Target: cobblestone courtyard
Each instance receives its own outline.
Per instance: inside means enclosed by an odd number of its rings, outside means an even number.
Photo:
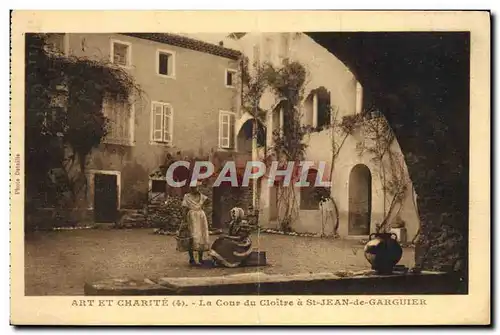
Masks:
[[[345,270],[360,270],[369,268],[363,253],[363,245],[353,240],[339,240],[266,234],[253,237],[254,247],[266,251],[269,266],[260,268],[214,269],[193,268],[188,266],[187,255],[176,252],[174,236],[154,235],[152,230],[81,230],[32,233],[26,236],[25,270],[26,295],[82,295],[84,282],[116,277],[137,279],[179,276],[214,276],[253,271],[288,274],[307,272],[329,272]],[[414,254],[413,249],[406,248],[399,264],[413,266]]]

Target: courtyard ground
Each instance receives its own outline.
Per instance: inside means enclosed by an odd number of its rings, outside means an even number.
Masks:
[[[262,234],[253,237],[254,247],[266,251],[269,266],[228,269],[223,268],[207,269],[189,267],[187,255],[176,252],[176,242],[173,236],[155,235],[150,229],[137,229],[135,230],[79,230],[30,233],[26,236],[25,249],[25,279],[26,295],[82,295],[84,283],[109,278],[128,278],[135,279],[167,277],[214,276],[254,271],[269,273],[289,274],[327,272],[368,269],[369,265],[363,255],[363,246],[358,241],[324,238],[288,236],[269,234]],[[414,250],[407,247],[399,264],[413,266]]]

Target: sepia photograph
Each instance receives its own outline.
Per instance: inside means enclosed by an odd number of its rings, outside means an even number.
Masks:
[[[13,169],[12,194],[23,203],[10,225],[19,230],[20,251],[15,261],[23,274],[22,295],[27,298],[67,298],[66,307],[72,310],[111,305],[117,308],[159,308],[165,311],[170,306],[193,308],[258,308],[304,306],[337,306],[375,308],[430,308],[432,297],[471,297],[472,290],[489,290],[489,276],[471,281],[471,224],[489,234],[489,216],[478,217],[472,224],[471,201],[489,203],[489,199],[471,199],[472,125],[472,34],[470,29],[371,30],[305,29],[224,29],[198,32],[163,29],[127,28],[100,32],[70,29],[24,30],[17,49],[23,71],[15,72],[25,95],[17,91],[22,108],[10,112],[23,116],[16,125],[20,141],[11,153]],[[489,178],[489,148],[483,154],[475,176]],[[480,113],[488,123],[476,136],[489,130],[489,97]],[[477,257],[489,274],[489,252],[484,248]],[[489,301],[479,301],[483,317],[473,321],[488,320]],[[488,12],[475,12],[477,21],[489,27]],[[481,95],[489,95],[489,82],[481,82]],[[489,56],[489,34],[481,37]],[[489,246],[489,238],[478,243]]]

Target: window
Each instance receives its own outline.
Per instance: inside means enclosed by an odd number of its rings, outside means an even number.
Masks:
[[[226,73],[225,80],[226,87],[231,87],[231,88],[235,87],[236,73],[236,71],[231,69],[226,69]]]
[[[158,50],[157,53],[156,60],[157,74],[163,76],[170,77],[174,77],[175,75],[175,53],[170,51],[164,50]]]
[[[167,184],[165,180],[152,180],[152,188],[151,192],[156,193],[164,193],[166,192]]]
[[[317,126],[320,130],[330,126],[331,122],[331,103],[330,92],[325,89],[324,87],[320,87],[316,92],[317,98]]]
[[[221,111],[219,115],[219,148],[229,149],[234,147],[234,133],[235,115],[233,112],[229,112]]]
[[[65,34],[61,33],[50,33],[48,34],[47,35],[47,40],[46,50],[51,53],[53,53],[60,54],[65,53],[65,45],[66,43],[65,38]]]
[[[158,102],[152,102],[152,142],[158,144],[162,144],[171,145],[173,137],[173,110],[170,104],[166,103]]]
[[[127,42],[117,41],[111,41],[111,62],[118,65],[123,66],[130,66],[131,64],[131,44]]]
[[[107,133],[104,141],[109,144],[126,145],[133,145],[133,137],[134,115],[133,106],[125,102],[121,103],[115,102],[104,102],[104,116],[108,119],[107,126]]]

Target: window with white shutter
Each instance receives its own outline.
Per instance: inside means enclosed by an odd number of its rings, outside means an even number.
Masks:
[[[169,145],[172,143],[173,137],[173,110],[170,104],[166,103],[158,102],[152,102],[152,130],[151,134],[153,143]]]
[[[107,126],[106,124],[107,133],[104,141],[105,143],[121,145],[133,145],[133,132],[134,118],[133,105],[125,102],[114,102],[106,101],[103,105],[103,113],[107,120]]]
[[[235,114],[232,112],[220,111],[219,116],[219,148],[229,149],[234,147],[234,134]]]

